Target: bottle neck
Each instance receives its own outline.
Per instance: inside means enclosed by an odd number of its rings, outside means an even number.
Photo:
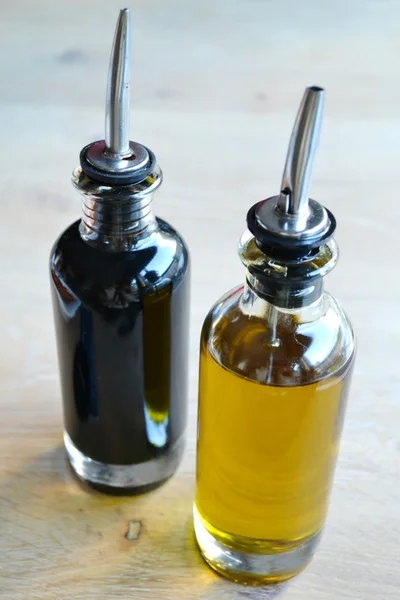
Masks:
[[[124,204],[116,202],[106,202],[96,198],[89,198],[85,196],[82,200],[82,218],[80,226],[81,237],[87,242],[94,245],[106,247],[110,249],[119,251],[128,250],[153,232],[157,227],[156,219],[151,204],[151,196]]]
[[[154,191],[158,188],[162,180],[162,172],[157,166],[154,173],[144,181],[130,186],[122,186],[108,187],[95,182],[86,176],[80,168],[75,170],[73,176],[73,183],[82,196],[82,219],[80,225],[80,233],[83,240],[93,246],[112,251],[128,251],[137,247],[140,243],[151,235],[158,227],[157,221],[151,205]]]
[[[305,280],[276,279],[258,274],[253,274],[250,269],[246,271],[246,282],[248,287],[260,298],[276,307],[292,310],[301,309],[317,302],[321,297],[323,293],[323,278],[319,277],[309,281]]]
[[[246,268],[246,281],[248,286],[257,296],[275,307],[290,310],[301,309],[316,303],[323,296],[323,280],[326,274],[330,272],[337,262],[338,256],[337,245],[333,239],[324,244],[313,252],[300,259],[276,258],[269,256],[259,247],[255,238],[250,232],[245,232],[239,243],[239,255]]]

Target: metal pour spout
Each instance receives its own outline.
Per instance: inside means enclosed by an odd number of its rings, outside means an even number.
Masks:
[[[310,251],[330,239],[335,231],[336,223],[333,214],[317,201],[309,198],[309,187],[313,162],[321,129],[324,98],[324,90],[316,86],[310,86],[305,90],[291,135],[282,181],[280,194],[266,199],[251,207],[247,216],[248,228],[256,238],[258,245],[271,255],[290,255],[295,258],[306,256]]]
[[[86,174],[95,181],[110,185],[126,185],[144,181],[153,170],[155,166],[155,155],[143,145],[129,140],[130,92],[130,14],[129,9],[125,8],[120,11],[116,27],[110,59],[106,96],[105,119],[105,139],[94,142],[85,147],[81,153],[81,167]]]
[[[117,24],[111,53],[106,96],[105,135],[106,152],[117,157],[123,157],[131,154],[129,139],[130,84],[130,13],[128,8],[124,8],[120,12]]]
[[[309,208],[309,186],[313,161],[320,135],[324,100],[324,90],[316,86],[311,86],[306,89],[296,118],[289,145],[278,204],[278,208],[281,213],[288,215],[306,215]]]

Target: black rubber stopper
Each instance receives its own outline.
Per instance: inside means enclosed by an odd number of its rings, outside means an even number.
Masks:
[[[336,228],[336,219],[330,211],[326,208],[330,222],[328,230],[322,236],[318,234],[307,239],[289,239],[273,232],[268,231],[258,223],[256,216],[256,210],[259,202],[250,208],[247,214],[247,226],[251,233],[255,236],[257,244],[265,254],[276,258],[297,259],[305,257],[314,249],[319,247],[331,238]]]
[[[95,181],[109,186],[128,185],[138,183],[145,180],[153,171],[156,164],[156,158],[153,152],[146,147],[145,147],[149,155],[149,162],[142,168],[132,172],[111,173],[111,172],[104,171],[92,165],[87,158],[87,152],[91,145],[91,143],[83,148],[80,154],[80,164],[82,169],[87,176]]]

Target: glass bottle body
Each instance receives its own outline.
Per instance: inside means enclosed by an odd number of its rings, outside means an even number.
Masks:
[[[70,226],[55,243],[50,258],[50,273],[64,412],[66,450],[73,468],[82,479],[104,491],[137,493],[156,487],[173,474],[182,457],[186,422],[189,291],[189,260],[187,248],[178,233],[163,220],[147,216],[148,234],[142,234],[140,240],[128,250],[109,249],[101,243],[101,237],[88,243],[82,236],[82,225],[79,221]]]
[[[196,537],[203,555],[213,568],[233,580],[251,584],[273,583],[289,578],[304,568],[311,558],[325,520],[344,416],[354,354],[354,337],[350,324],[338,303],[325,292],[308,306],[295,309],[279,308],[264,300],[246,284],[230,292],[213,307],[204,323],[201,340],[196,491],[194,513]]]

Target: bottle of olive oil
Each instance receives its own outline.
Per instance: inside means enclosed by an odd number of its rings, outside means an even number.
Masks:
[[[247,216],[248,230],[239,243],[239,255],[246,268],[246,283],[230,291],[213,306],[204,323],[201,339],[196,492],[194,511],[195,534],[202,554],[211,567],[232,580],[253,585],[278,582],[292,577],[304,568],[311,559],[324,525],[340,439],[355,352],[355,340],[351,324],[338,302],[323,290],[323,277],[335,266],[338,256],[337,246],[332,237],[336,224],[332,213],[307,196],[311,165],[320,129],[323,101],[323,89],[311,86],[306,91],[292,132],[280,195],[260,202],[251,208]]]

